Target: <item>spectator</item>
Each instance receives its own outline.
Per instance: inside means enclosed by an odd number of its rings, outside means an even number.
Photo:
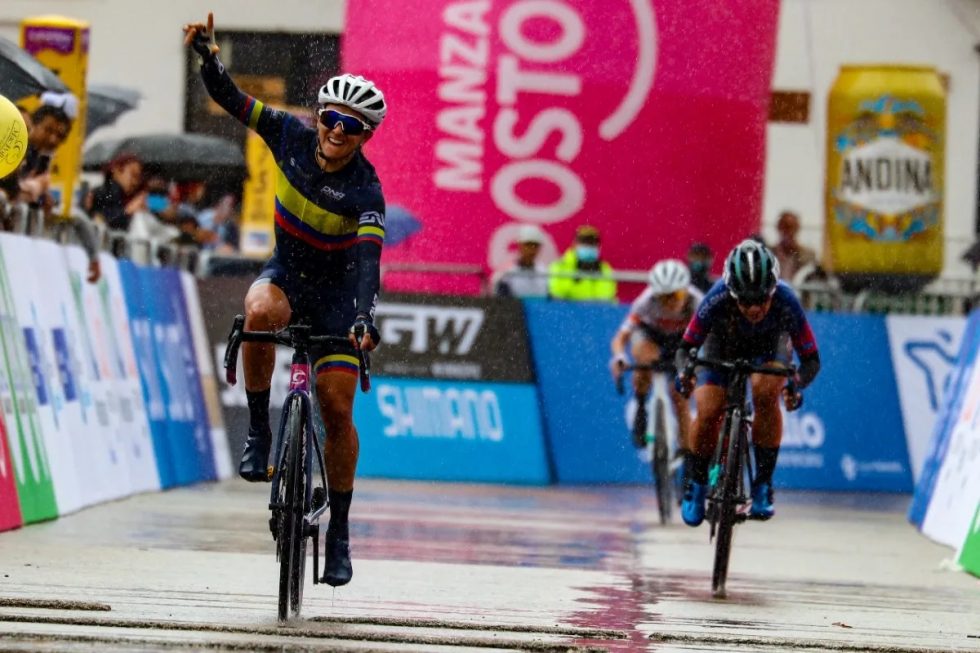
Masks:
[[[536,262],[544,239],[543,233],[537,225],[529,224],[520,226],[517,236],[518,251],[516,259],[498,274],[494,286],[495,295],[523,298],[544,298],[548,296],[548,284],[547,267]]]
[[[88,210],[92,216],[105,222],[110,230],[128,231],[133,215],[140,210],[146,210],[147,193],[139,192],[142,182],[142,163],[135,155],[123,153],[112,160],[106,168],[104,184],[94,190],[90,199]]]
[[[202,207],[202,202],[206,193],[207,189],[205,182],[201,181],[191,181],[187,182],[181,182],[176,185],[177,207],[177,219],[185,218],[192,215],[195,219],[200,227],[207,229],[211,229],[211,223],[205,224],[200,215]]]
[[[50,177],[50,163],[55,151],[67,138],[77,111],[77,100],[70,94],[57,94],[45,93],[43,98],[51,104],[43,104],[24,120],[28,126],[28,146],[24,159],[16,173],[4,178],[0,188],[11,201],[22,201],[47,211],[54,205],[49,193]]]
[[[600,239],[598,229],[585,224],[577,229],[574,245],[566,251],[562,257],[550,265],[549,294],[556,299],[583,301],[616,301],[617,282],[612,278],[613,268],[600,257]]]
[[[203,230],[203,241],[206,248],[212,249],[219,254],[230,254],[238,251],[240,235],[238,224],[239,215],[237,211],[237,201],[235,195],[229,193],[222,196],[216,205],[202,211],[199,215],[200,223],[212,225],[208,230]]]
[[[790,211],[783,211],[780,216],[777,225],[780,240],[772,250],[780,265],[780,278],[789,282],[793,280],[801,269],[807,266],[816,264],[816,256],[813,250],[802,245],[796,239],[801,225],[798,216]]]
[[[703,242],[693,242],[689,248],[687,254],[687,261],[691,276],[691,284],[703,293],[707,293],[716,280],[714,276],[710,272],[713,261],[713,253],[709,245]]]

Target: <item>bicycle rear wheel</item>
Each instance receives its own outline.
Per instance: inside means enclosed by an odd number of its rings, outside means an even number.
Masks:
[[[280,556],[279,603],[279,621],[285,621],[289,616],[298,617],[301,609],[305,576],[306,551],[305,516],[306,475],[305,470],[306,447],[305,418],[302,401],[297,396],[289,405],[284,475],[281,494],[282,502],[279,539]]]
[[[717,528],[714,563],[712,578],[712,589],[714,598],[724,598],[726,594],[726,585],[736,514],[742,469],[741,432],[742,426],[741,412],[736,411],[728,422],[728,449],[725,462],[724,477],[721,481],[721,497],[717,504]]]
[[[666,410],[662,401],[658,400],[655,402],[654,419],[654,446],[652,460],[652,472],[657,495],[658,510],[661,524],[665,525],[670,523],[672,514],[672,485],[670,475],[670,464],[666,428]]]

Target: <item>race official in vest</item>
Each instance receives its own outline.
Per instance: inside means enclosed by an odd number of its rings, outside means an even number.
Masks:
[[[613,268],[600,256],[600,237],[597,229],[589,225],[582,225],[577,230],[574,244],[556,261],[550,267],[549,292],[552,298],[562,300],[616,302],[617,284],[613,277]]]

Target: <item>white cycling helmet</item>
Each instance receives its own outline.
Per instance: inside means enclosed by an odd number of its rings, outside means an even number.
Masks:
[[[330,78],[320,89],[318,93],[318,104],[322,106],[328,104],[335,104],[348,107],[362,114],[369,125],[373,128],[377,128],[384,119],[387,108],[383,93],[370,81],[358,75],[344,74]]]
[[[649,274],[649,285],[655,295],[664,295],[688,288],[691,280],[690,272],[684,263],[676,259],[666,259],[654,265]]]

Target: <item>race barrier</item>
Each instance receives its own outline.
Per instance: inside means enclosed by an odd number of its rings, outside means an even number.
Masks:
[[[964,319],[906,318],[818,313],[809,316],[821,350],[822,370],[816,382],[806,392],[802,410],[784,414],[784,436],[775,482],[778,487],[800,489],[909,492],[913,485],[909,451],[921,449],[928,440],[931,423],[920,412],[930,410],[915,393],[925,384],[939,396],[949,367],[948,343],[959,339]],[[626,307],[530,301],[525,306],[545,425],[558,483],[633,483],[650,481],[649,465],[637,459],[624,417],[623,400],[614,391],[607,366],[610,339],[626,313]],[[913,416],[903,424],[903,414]],[[870,410],[876,419],[867,419]]]
[[[959,560],[965,567],[980,576],[980,522],[977,517],[980,506],[980,367],[977,363],[980,349],[980,310],[974,310],[969,319],[939,415],[921,477],[916,486],[908,517],[926,536],[952,547],[960,549]]]
[[[629,437],[624,398],[616,394],[607,367],[610,340],[627,312],[625,306],[536,301],[386,294],[378,307],[377,321],[384,343],[373,355],[374,391],[355,400],[355,413],[362,444],[358,475],[437,480],[537,483],[648,483],[650,467],[639,459]],[[965,319],[816,313],[809,316],[821,348],[823,368],[800,411],[784,414],[784,437],[776,479],[777,487],[799,489],[910,492],[927,449],[944,388],[966,323]],[[213,360],[220,367],[231,318],[240,311],[251,278],[202,279],[201,292],[208,307]],[[221,384],[220,391],[234,456],[240,452],[248,422],[244,390]],[[289,352],[281,350],[272,386],[273,408],[281,405],[288,389]]]
[[[522,306],[520,301],[388,294],[377,307],[376,320],[384,344],[372,356],[372,392],[356,395],[354,417],[360,437],[358,476],[453,481],[547,484],[551,479]],[[201,280],[201,294],[207,306],[215,365],[222,365],[226,336],[234,315],[238,312],[251,279],[218,278]],[[229,386],[221,379],[220,394],[234,454],[240,453],[248,423],[248,414],[243,385]],[[277,423],[288,389],[290,350],[279,348],[271,390],[271,422]]]
[[[209,415],[202,379],[214,379],[213,371],[203,368],[198,353],[208,351],[202,337],[200,306],[194,281],[187,273],[170,269],[144,268],[103,255],[100,260],[102,277],[96,284],[87,283],[89,260],[80,249],[10,234],[0,234],[0,451],[0,530],[56,517],[93,504],[141,492],[229,476],[230,471],[220,414]],[[212,387],[211,411],[218,414],[216,396]]]

